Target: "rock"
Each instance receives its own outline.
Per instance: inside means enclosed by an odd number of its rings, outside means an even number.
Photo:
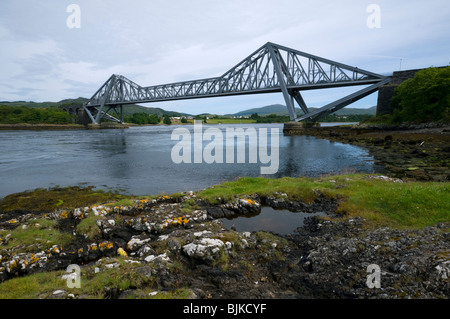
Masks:
[[[170,261],[170,258],[166,255],[168,254],[164,253],[157,256],[153,255],[151,255],[147,256],[144,260],[149,263],[150,262],[157,262],[166,261],[166,262]]]
[[[126,246],[128,251],[135,251],[147,243],[151,241],[151,238],[149,238],[145,235],[143,236],[133,236]]]
[[[220,248],[224,246],[224,242],[219,239],[203,238],[190,243],[183,246],[183,252],[188,256],[195,259],[199,259],[208,262],[214,259],[218,254]]]
[[[167,244],[170,249],[173,253],[178,253],[180,251],[181,247],[181,245],[177,239],[173,238],[174,239],[170,239]]]
[[[52,298],[65,298],[66,294],[66,291],[64,290],[57,290],[53,292],[52,295],[53,295]]]
[[[450,294],[450,263],[448,251],[450,245],[449,222],[418,230],[398,230],[385,227],[372,230],[365,228],[365,220],[359,217],[334,216],[324,219],[316,216],[306,218],[302,227],[285,236],[262,232],[238,232],[224,229],[222,222],[217,216],[248,214],[270,203],[280,208],[305,211],[333,211],[338,203],[320,196],[311,206],[291,199],[285,194],[278,193],[268,197],[251,196],[230,201],[220,200],[218,205],[198,204],[201,209],[190,211],[183,206],[184,197],[159,199],[137,203],[138,208],[120,208],[106,213],[97,206],[102,234],[94,239],[75,235],[73,241],[65,245],[54,242],[47,250],[34,246],[6,248],[0,245],[0,281],[39,272],[67,269],[68,264],[78,264],[91,280],[100,273],[112,271],[119,273],[132,282],[132,288],[121,289],[113,284],[104,288],[104,298],[148,297],[148,290],[178,292],[182,286],[187,288],[184,294],[194,298],[378,298],[447,298]],[[82,208],[69,212],[60,211],[49,217],[61,218],[60,229],[71,234],[80,221],[93,211]],[[16,225],[5,228],[3,234],[13,233],[16,227],[33,227],[39,214],[30,215],[26,211],[22,217],[19,213],[0,215],[3,225],[6,221],[17,220]],[[367,267],[374,264],[381,268],[381,289],[370,289],[367,285]],[[67,294],[50,292],[43,293],[42,298],[68,298]],[[376,178],[394,183],[402,181],[386,176]],[[74,279],[74,274],[64,274],[62,280]],[[116,258],[126,254],[128,258]]]

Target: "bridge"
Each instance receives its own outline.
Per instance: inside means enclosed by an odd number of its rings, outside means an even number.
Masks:
[[[99,124],[102,119],[123,123],[123,107],[128,104],[157,102],[201,98],[282,92],[291,121],[315,121],[377,91],[382,86],[390,82],[391,78],[296,50],[268,42],[221,76],[217,77],[159,85],[143,87],[121,75],[112,75],[83,106],[86,113],[94,124]],[[366,87],[313,111],[309,110],[300,92],[306,90],[365,85]],[[297,116],[295,104],[303,111],[303,115]]]

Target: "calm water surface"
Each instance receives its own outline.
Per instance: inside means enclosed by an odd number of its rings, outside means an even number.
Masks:
[[[285,235],[294,232],[299,227],[303,226],[305,218],[313,216],[326,216],[325,212],[310,213],[302,212],[292,212],[288,210],[276,210],[270,207],[262,207],[260,213],[255,216],[245,217],[247,216],[242,216],[231,219],[223,218],[222,221],[225,228],[234,229],[239,232],[268,230],[280,234]]]
[[[158,194],[201,189],[242,176],[259,176],[262,163],[250,164],[229,163],[225,164],[174,164],[171,158],[171,150],[178,141],[170,139],[172,132],[177,126],[145,126],[126,129],[96,130],[40,131],[0,131],[0,198],[12,193],[44,187],[79,185],[90,185],[103,189],[113,189],[136,195]],[[308,176],[313,177],[322,175],[349,172],[361,172],[370,173],[378,171],[367,151],[362,148],[304,136],[284,136],[282,132],[283,124],[255,124],[251,125],[203,125],[204,130],[210,127],[217,127],[225,133],[225,127],[236,127],[273,128],[279,128],[279,150],[280,160],[278,172],[270,177],[293,176]],[[182,126],[193,132],[193,125]]]

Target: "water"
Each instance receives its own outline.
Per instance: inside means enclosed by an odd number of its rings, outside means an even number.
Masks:
[[[291,233],[297,228],[303,226],[305,218],[313,216],[325,216],[324,212],[313,213],[297,212],[292,212],[288,210],[276,210],[270,207],[262,207],[259,214],[252,216],[242,216],[231,219],[222,218],[224,227],[229,229],[234,228],[237,232],[254,231],[269,231],[283,235]]]
[[[91,185],[101,189],[112,189],[135,195],[168,194],[176,192],[202,189],[221,182],[235,179],[242,176],[260,176],[261,163],[189,164],[174,164],[171,158],[171,150],[178,141],[171,141],[172,131],[177,127],[184,127],[193,130],[192,124],[184,126],[156,126],[134,127],[126,129],[43,131],[0,131],[0,198],[12,193],[28,190],[58,186]],[[326,174],[353,172],[373,173],[378,169],[366,150],[359,147],[303,136],[284,136],[282,132],[283,124],[263,124],[243,125],[203,125],[203,130],[213,126],[224,131],[226,127],[234,127],[275,128],[279,129],[279,148],[280,160],[278,172],[270,177],[293,176],[307,176],[314,177]]]

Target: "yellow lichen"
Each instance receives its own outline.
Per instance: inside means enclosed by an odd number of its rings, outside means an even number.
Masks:
[[[100,249],[101,251],[113,248],[114,245],[112,245],[114,244],[108,241],[105,242],[103,242],[99,244]]]
[[[127,253],[122,248],[118,248],[117,252],[119,255],[124,257],[128,257]]]
[[[39,261],[39,258],[36,257],[34,253],[31,255],[30,262],[31,263],[35,263]]]

